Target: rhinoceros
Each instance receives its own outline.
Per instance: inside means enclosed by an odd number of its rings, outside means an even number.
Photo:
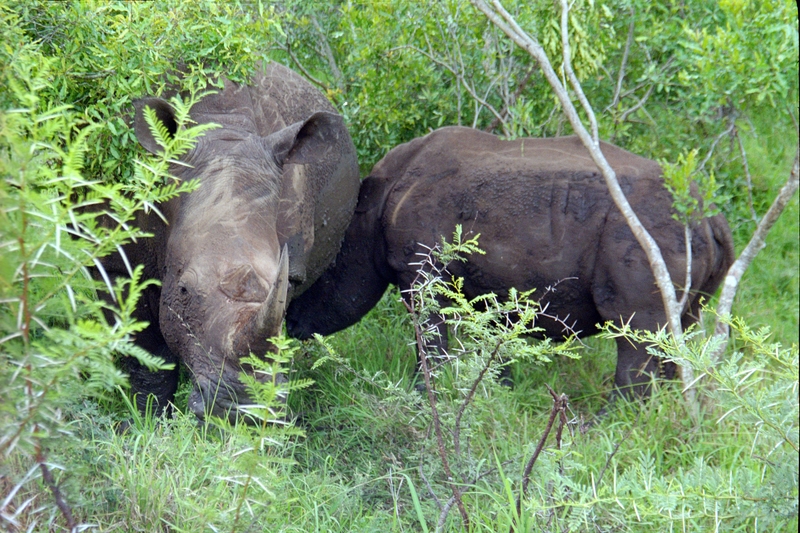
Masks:
[[[512,286],[520,290],[536,289],[549,315],[567,320],[582,337],[597,333],[599,322],[629,323],[633,328],[653,331],[666,324],[664,309],[647,258],[612,199],[601,175],[578,137],[506,140],[466,127],[445,127],[390,150],[362,183],[356,211],[334,264],[304,294],[290,304],[286,319],[289,335],[303,339],[315,333],[330,334],[357,322],[379,300],[390,283],[406,292],[415,278],[420,256],[461,225],[466,236],[480,234],[479,244],[486,255],[471,254],[465,263],[453,262],[448,271],[464,279],[463,292],[470,298],[492,292],[504,298]],[[684,227],[672,217],[672,198],[665,185],[659,164],[607,143],[601,143],[602,152],[615,170],[632,207],[660,247],[673,281],[685,287],[686,248]],[[697,320],[701,296],[713,294],[734,259],[731,233],[725,218],[717,214],[692,226],[691,290],[682,318],[685,327]],[[617,342],[618,354],[615,382],[618,391],[636,388],[640,394],[660,365],[646,350],[623,339]],[[563,337],[564,321],[541,317],[537,323],[548,337]],[[660,367],[669,378],[674,375],[674,365]],[[445,339],[431,344],[446,347]]]
[[[151,394],[158,413],[173,400],[178,380],[177,362],[187,365],[195,384],[188,407],[201,418],[208,413],[233,419],[240,415],[236,407],[250,401],[238,375],[244,370],[239,359],[250,354],[263,355],[271,348],[266,339],[281,330],[287,302],[303,292],[335,258],[357,201],[359,176],[355,147],[342,120],[324,96],[296,73],[274,62],[261,68],[246,85],[224,80],[224,89],[204,97],[190,109],[190,117],[199,124],[214,122],[222,126],[207,132],[171,171],[177,178],[199,180],[198,188],[158,206],[167,223],[153,212],[139,214],[137,225],[154,236],[123,247],[128,263],[144,265],[144,277],[160,280],[160,287],[149,287],[140,299],[135,315],[150,325],[134,339],[139,346],[175,365],[175,370],[151,372],[132,360],[125,362],[139,407],[143,411]],[[134,131],[140,144],[151,153],[160,150],[144,119],[144,108],[153,108],[159,121],[173,133],[176,126],[173,107],[165,100],[149,96],[135,101]],[[118,254],[105,259],[103,267],[111,277],[128,276],[124,258]]]

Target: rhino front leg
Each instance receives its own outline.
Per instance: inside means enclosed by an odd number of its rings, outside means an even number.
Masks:
[[[146,414],[149,402],[151,411],[154,415],[159,416],[165,412],[171,414],[172,404],[178,384],[179,374],[178,358],[169,350],[158,328],[152,325],[137,335],[136,344],[150,353],[164,360],[165,363],[172,364],[173,368],[169,370],[152,371],[131,357],[126,357],[123,363],[125,369],[129,375],[129,379],[137,408],[141,414]]]

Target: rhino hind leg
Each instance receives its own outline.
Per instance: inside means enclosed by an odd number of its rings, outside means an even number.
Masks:
[[[644,345],[632,344],[628,339],[617,339],[618,354],[615,375],[615,389],[611,397],[641,398],[649,396],[651,392],[651,384],[653,380],[661,377],[670,378],[674,375],[674,364],[670,366],[657,357],[648,353]]]

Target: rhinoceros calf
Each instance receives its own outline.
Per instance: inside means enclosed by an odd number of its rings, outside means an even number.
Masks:
[[[472,254],[466,263],[456,262],[449,266],[450,273],[464,278],[464,293],[471,298],[491,291],[504,297],[511,286],[523,291],[535,288],[549,306],[548,314],[567,319],[583,337],[596,333],[598,322],[629,322],[634,329],[655,330],[666,323],[662,302],[646,256],[611,198],[603,178],[577,137],[506,140],[465,127],[446,127],[393,149],[376,165],[361,187],[358,205],[337,260],[304,295],[292,302],[286,317],[289,334],[302,339],[314,333],[330,334],[356,322],[378,301],[390,282],[405,291],[415,278],[419,255],[462,225],[465,235],[481,234],[479,243],[487,255]],[[672,277],[681,288],[685,285],[686,255],[684,227],[672,218],[672,197],[665,188],[659,164],[603,142],[602,151],[617,174],[622,187],[640,220],[658,243]],[[701,295],[714,293],[733,260],[733,245],[727,221],[720,215],[702,220],[692,228],[691,292],[683,316],[684,327],[696,320]],[[620,339],[615,383],[622,391],[648,381],[659,365],[643,348]],[[538,323],[551,338],[564,335],[564,324],[542,317]],[[665,368],[668,378],[674,374],[674,368]],[[544,290],[559,283],[553,293]]]
[[[136,344],[176,365],[175,371],[150,372],[132,360],[128,362],[131,384],[141,410],[152,394],[159,412],[172,400],[177,386],[179,360],[188,366],[195,384],[188,403],[195,414],[237,417],[237,405],[250,401],[239,378],[242,356],[265,354],[269,348],[266,338],[280,332],[287,302],[304,291],[336,256],[357,200],[359,179],[355,148],[342,120],[322,94],[289,69],[270,62],[245,86],[226,81],[222,91],[202,98],[189,113],[198,124],[213,122],[222,126],[205,134],[171,171],[181,179],[199,179],[199,188],[159,206],[168,224],[154,214],[139,214],[138,225],[155,236],[123,247],[129,263],[145,265],[144,276],[161,280],[161,286],[148,288],[137,306],[136,316],[150,325],[136,337]],[[160,150],[144,120],[143,110],[150,106],[168,130],[175,130],[174,110],[165,100],[150,97],[135,101],[135,132],[140,143],[152,153]],[[127,276],[128,270],[120,254],[107,258],[102,265],[111,276]]]

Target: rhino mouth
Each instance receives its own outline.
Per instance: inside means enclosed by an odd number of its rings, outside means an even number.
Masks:
[[[188,400],[188,408],[201,420],[205,420],[210,416],[226,419],[233,422],[237,419],[236,414],[239,402],[243,400],[241,392],[237,393],[234,388],[219,381],[213,383],[208,380],[197,380]]]
[[[238,382],[234,385],[224,383],[220,380],[213,381],[200,379],[195,382],[194,388],[189,397],[188,404],[189,409],[201,420],[206,420],[212,417],[223,419],[233,424],[239,422],[255,425],[265,422],[270,423],[281,423],[284,415],[278,410],[253,403],[244,386]],[[286,381],[284,376],[278,376],[278,382]],[[285,396],[279,393],[279,399],[285,403]]]

